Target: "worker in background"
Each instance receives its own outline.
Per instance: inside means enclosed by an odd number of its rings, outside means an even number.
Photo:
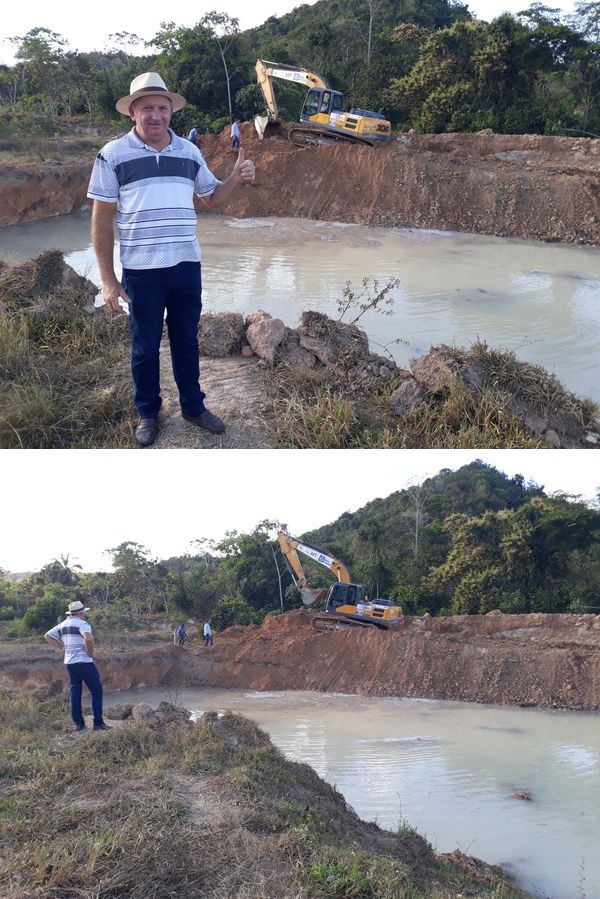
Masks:
[[[190,131],[188,135],[188,140],[197,145],[197,139],[199,134],[199,130],[197,125],[195,125]]]
[[[187,635],[187,630],[186,632],[185,624],[181,624],[177,631],[177,636],[178,646],[184,646]]]
[[[212,631],[211,622],[209,618],[204,625],[203,633],[204,637],[204,646],[207,647],[210,645],[213,646],[213,635]]]
[[[239,127],[240,119],[236,118],[231,126],[231,147],[234,149],[239,149],[240,145],[240,131]]]

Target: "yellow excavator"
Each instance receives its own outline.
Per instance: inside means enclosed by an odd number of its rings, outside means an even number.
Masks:
[[[311,545],[284,532],[279,532],[277,536],[278,544],[295,584],[300,591],[303,603],[308,606],[325,599],[324,613],[313,616],[312,621],[313,627],[320,632],[331,629],[342,629],[360,627],[374,628],[385,630],[394,625],[399,623],[402,617],[402,610],[390,600],[380,599],[371,600],[365,595],[363,586],[352,583],[348,569],[343,563]],[[337,578],[339,582],[328,588],[317,589],[309,587],[298,553],[303,554],[329,569]]]
[[[255,116],[255,125],[259,138],[263,138],[269,124],[280,124],[280,120],[274,88],[273,79],[281,79],[308,88],[303,103],[299,123],[291,125],[287,130],[287,138],[298,146],[342,140],[365,143],[372,146],[377,142],[390,140],[392,126],[381,113],[355,108],[345,112],[343,93],[332,88],[323,77],[302,67],[291,66],[259,59],[256,63],[257,79],[265,101],[267,116]]]

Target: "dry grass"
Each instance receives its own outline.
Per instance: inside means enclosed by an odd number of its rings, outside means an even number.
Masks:
[[[92,315],[81,308],[88,299],[81,285],[62,284],[62,253],[49,253],[44,256],[45,265],[36,265],[35,261],[3,269],[0,273],[0,301],[6,310],[0,315],[0,448],[70,448],[131,446],[131,381],[129,367],[129,337],[127,324],[99,310]]]
[[[549,448],[548,442],[532,434],[525,422],[526,414],[534,413],[549,420],[551,428],[567,433],[597,427],[598,408],[592,401],[578,398],[566,390],[555,377],[539,366],[521,362],[509,351],[489,349],[484,343],[476,343],[468,350],[449,350],[459,372],[477,374],[468,386],[459,376],[442,392],[430,395],[427,402],[404,416],[395,416],[390,398],[401,382],[394,380],[382,386],[366,385],[359,390],[349,388],[341,366],[316,373],[278,365],[269,372],[269,386],[275,413],[269,425],[279,446],[301,448]]]
[[[590,426],[598,412],[597,406],[590,400],[578,398],[567,390],[554,375],[538,365],[520,361],[512,351],[489,348],[486,343],[478,341],[467,351],[457,351],[456,360],[463,366],[475,366],[484,376],[489,390],[525,403],[541,416],[558,415],[573,415],[580,425]]]

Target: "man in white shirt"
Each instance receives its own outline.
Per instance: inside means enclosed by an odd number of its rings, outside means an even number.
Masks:
[[[158,72],[141,74],[131,82],[130,94],[117,102],[116,109],[131,118],[134,126],[128,134],[103,146],[95,159],[87,195],[92,201],[92,241],[97,258],[104,302],[111,313],[123,313],[121,301],[128,305],[131,336],[131,363],[135,402],[140,418],[135,437],[142,448],[152,445],[158,434],[158,414],[161,407],[159,353],[165,313],[173,368],[183,419],[216,435],[225,432],[224,422],[204,405],[205,394],[200,387],[198,328],[201,310],[201,252],[196,233],[197,219],[193,196],[198,196],[209,210],[227,206],[242,185],[254,182],[255,166],[240,149],[231,174],[220,181],[208,168],[200,151],[191,141],[178,137],[170,126],[172,114],[186,106],[185,98],[168,90]],[[113,264],[115,218],[118,230],[122,276],[119,282]]]
[[[103,689],[99,673],[94,661],[94,640],[90,624],[84,618],[89,609],[78,600],[69,604],[66,619],[58,625],[45,633],[44,638],[50,645],[55,646],[64,652],[64,661],[70,681],[71,715],[77,731],[86,729],[82,708],[82,691],[84,682],[91,693],[94,730],[110,730],[103,720]]]
[[[213,646],[213,638],[211,624],[209,619],[204,625],[203,633],[204,637],[204,646],[207,647],[210,645]]]

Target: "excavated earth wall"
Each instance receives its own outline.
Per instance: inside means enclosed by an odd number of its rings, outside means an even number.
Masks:
[[[194,641],[183,649],[170,645],[112,651],[100,649],[98,662],[107,692],[139,686],[204,686],[264,691],[309,690],[380,696],[400,696],[578,710],[600,710],[600,615],[504,615],[496,611],[484,616],[460,616],[449,618],[405,618],[395,631],[360,630],[317,633],[311,625],[312,612],[302,609],[268,619],[261,626],[233,627],[216,636],[214,646],[207,649]],[[66,690],[59,655],[44,645],[16,652],[14,647],[0,649],[0,680],[25,687],[54,684]]]
[[[492,235],[598,246],[600,241],[598,224],[600,140],[529,135],[509,136],[490,133],[425,135],[413,133],[393,134],[391,142],[372,147],[349,144],[335,144],[298,148],[285,139],[285,132],[260,142],[250,122],[242,125],[242,147],[257,165],[256,184],[245,186],[236,201],[226,209],[228,214],[240,217],[284,216],[392,227],[450,230]],[[2,165],[0,172],[0,227],[80,210],[87,206],[86,189],[94,154],[88,162],[72,164]],[[230,173],[236,157],[225,132],[218,136],[204,136],[201,148],[210,167],[220,178]]]

